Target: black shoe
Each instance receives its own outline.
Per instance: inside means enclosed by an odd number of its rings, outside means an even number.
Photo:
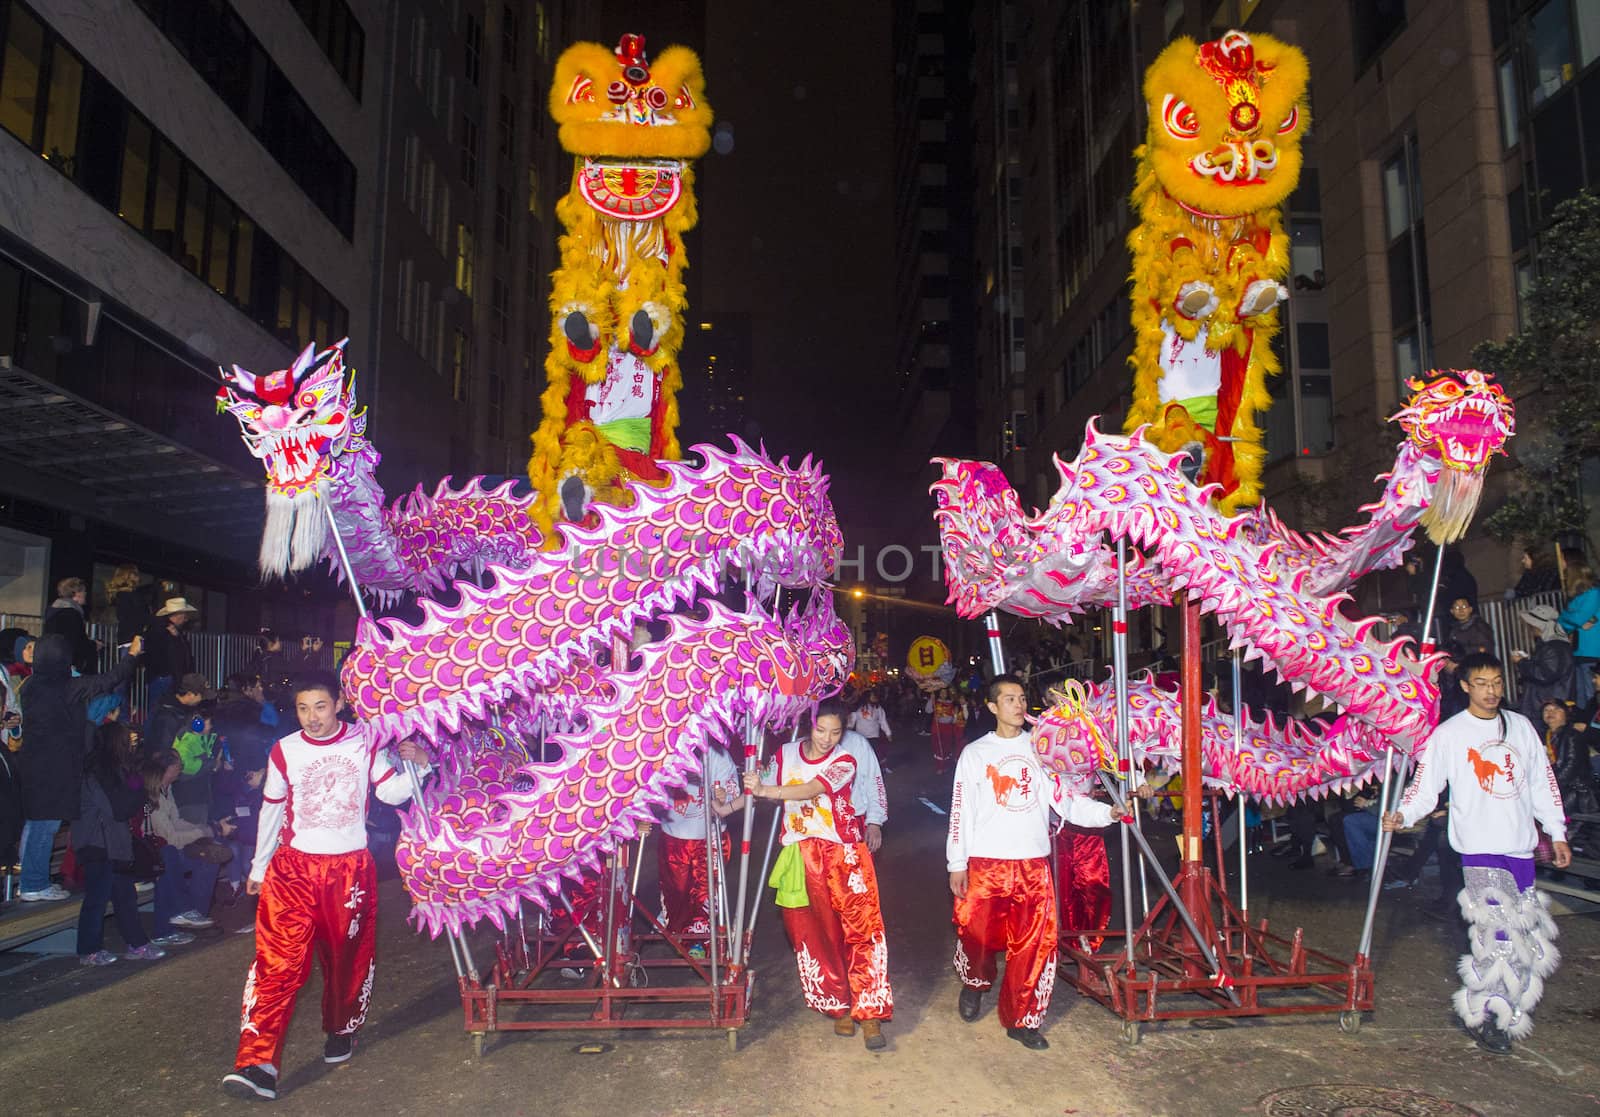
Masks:
[[[1006,1029],[1008,1037],[1018,1041],[1029,1050],[1043,1050],[1049,1047],[1048,1041],[1040,1033],[1037,1028],[1019,1027],[1015,1027]]]
[[[580,312],[574,311],[567,316],[563,323],[563,331],[567,340],[573,348],[581,352],[587,352],[596,346],[597,339],[587,318]]]
[[[648,314],[643,310],[639,310],[633,315],[630,323],[631,341],[632,346],[641,353],[647,353],[651,351],[654,338],[654,325]]]
[[[351,1034],[329,1034],[326,1038],[324,1048],[324,1062],[331,1064],[341,1063],[350,1059],[353,1054],[355,1043],[355,1036]]]
[[[256,1065],[237,1069],[223,1078],[223,1088],[229,1095],[248,1099],[255,1098],[266,1100],[275,1100],[277,1096],[277,1075],[262,1066]]]
[[[1288,868],[1292,870],[1302,870],[1314,868],[1314,863],[1313,859],[1309,854],[1305,854],[1288,863]]]
[[[584,481],[577,474],[568,476],[561,484],[559,491],[564,515],[569,522],[578,523],[586,517],[588,494]]]
[[[979,989],[968,987],[963,987],[958,1000],[958,1014],[963,1021],[973,1022],[980,1016],[983,991]]]
[[[1273,848],[1270,852],[1270,856],[1277,858],[1293,854],[1298,854],[1302,848],[1296,843],[1292,842],[1285,842]]]
[[[1488,1018],[1473,1034],[1479,1048],[1489,1053],[1500,1055],[1512,1054],[1513,1047],[1511,1039],[1496,1023],[1492,1018]]]

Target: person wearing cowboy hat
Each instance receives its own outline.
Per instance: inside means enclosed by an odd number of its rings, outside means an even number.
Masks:
[[[153,709],[180,678],[193,670],[193,657],[188,641],[181,631],[198,612],[183,596],[166,598],[145,636],[147,671],[149,683],[148,706]]]

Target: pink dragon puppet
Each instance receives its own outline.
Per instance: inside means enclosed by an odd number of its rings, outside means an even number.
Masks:
[[[1194,598],[1248,660],[1259,661],[1295,689],[1322,697],[1342,713],[1327,729],[1247,716],[1242,749],[1235,747],[1232,724],[1207,703],[1202,743],[1206,781],[1272,802],[1321,795],[1378,777],[1387,744],[1412,755],[1435,725],[1438,695],[1431,678],[1435,657],[1417,659],[1404,641],[1382,642],[1372,634],[1380,619],[1347,617],[1348,587],[1362,574],[1399,565],[1419,526],[1439,544],[1460,538],[1476,508],[1487,467],[1514,432],[1514,411],[1505,393],[1483,373],[1470,369],[1410,383],[1414,394],[1396,417],[1405,434],[1379,500],[1363,508],[1367,522],[1332,535],[1293,532],[1264,507],[1228,518],[1210,503],[1211,490],[1191,484],[1181,472],[1182,455],[1169,456],[1145,441],[1142,429],[1126,437],[1103,435],[1090,423],[1081,452],[1070,463],[1056,459],[1062,485],[1048,507],[1028,516],[999,469],[987,463],[941,459],[943,477],[933,484],[951,599],[963,616],[978,617],[994,608],[1059,624],[1085,609],[1114,604],[1117,581],[1115,539],[1128,541],[1128,606],[1167,605],[1180,589]],[[1108,684],[1067,696],[1040,716],[1034,740],[1045,760],[1064,774],[1086,781],[1107,758],[1106,742],[1115,739],[1113,690]],[[1135,760],[1174,771],[1179,761],[1179,695],[1144,678],[1129,686]]]
[[[381,602],[415,594],[424,618],[417,624],[378,618],[361,621],[342,672],[346,700],[386,743],[413,737],[426,741],[442,773],[404,820],[397,860],[417,918],[434,933],[487,919],[499,925],[526,900],[546,907],[562,882],[594,873],[609,850],[635,834],[687,781],[708,741],[740,739],[745,718],[769,729],[788,726],[816,701],[840,689],[854,662],[849,636],[824,590],[842,546],[825,476],[814,462],[777,462],[735,440],[732,451],[698,446],[699,462],[666,462],[664,483],[638,486],[627,509],[596,504],[591,522],[542,535],[531,507],[538,495],[472,481],[387,503],[372,473],[378,462],[342,367],[342,343],[263,378],[233,369],[221,400],[268,471],[269,518],[288,519],[263,540],[263,572],[296,571],[337,555],[329,521],[337,523],[360,587]],[[747,574],[751,591],[739,609],[712,597]],[[667,635],[629,650],[629,637],[652,621]],[[780,612],[778,590],[796,604]]]

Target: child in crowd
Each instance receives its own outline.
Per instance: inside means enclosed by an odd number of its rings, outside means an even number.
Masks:
[[[337,1064],[350,1058],[370,1001],[375,965],[376,868],[367,846],[365,819],[369,786],[385,802],[396,806],[411,797],[413,787],[386,750],[379,748],[365,725],[342,723],[343,703],[334,679],[315,675],[293,686],[293,700],[301,729],[277,742],[269,756],[256,849],[246,891],[260,896],[256,917],[256,955],[246,979],[235,1069],[223,1078],[224,1089],[236,1096],[275,1099],[285,1037],[299,989],[308,977],[313,949],[323,966],[324,1062]],[[426,753],[409,740],[395,750],[401,761],[426,766]]]

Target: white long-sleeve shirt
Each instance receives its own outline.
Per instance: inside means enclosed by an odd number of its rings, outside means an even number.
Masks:
[[[269,755],[251,880],[263,881],[270,858],[281,842],[303,853],[326,855],[354,852],[367,847],[366,821],[367,791],[370,784],[381,801],[396,806],[410,798],[412,790],[387,751],[375,747],[365,725],[343,725],[331,739],[319,740],[299,731],[280,740]]]
[[[858,732],[846,729],[839,744],[857,760],[856,774],[851,789],[851,798],[858,814],[862,816],[866,824],[883,826],[888,818],[886,788],[880,763],[872,746]]]
[[[888,722],[886,712],[880,704],[863,704],[850,716],[847,728],[856,732],[869,741],[875,740],[880,736],[887,740],[892,738],[892,732]]]
[[[698,771],[692,774],[686,787],[673,793],[669,808],[662,818],[660,823],[663,833],[676,839],[704,841],[706,836],[705,825],[706,798],[701,784],[702,776]],[[721,788],[729,802],[733,801],[741,794],[739,774],[730,756],[720,748],[708,747],[708,766],[712,789]]]
[[[1406,826],[1412,826],[1434,810],[1444,787],[1449,786],[1448,837],[1458,853],[1531,857],[1537,844],[1536,819],[1553,841],[1566,841],[1565,819],[1559,789],[1544,746],[1528,719],[1509,709],[1489,719],[1478,718],[1469,708],[1439,724],[1423,746],[1416,773],[1401,799],[1399,810]]]
[[[1043,767],[1026,732],[1007,739],[990,732],[967,745],[957,761],[947,837],[947,860],[949,872],[965,871],[970,857],[1019,860],[1048,856],[1051,848],[1049,818],[1051,810],[1075,826],[1104,827],[1117,820],[1111,806],[1074,793]]]

